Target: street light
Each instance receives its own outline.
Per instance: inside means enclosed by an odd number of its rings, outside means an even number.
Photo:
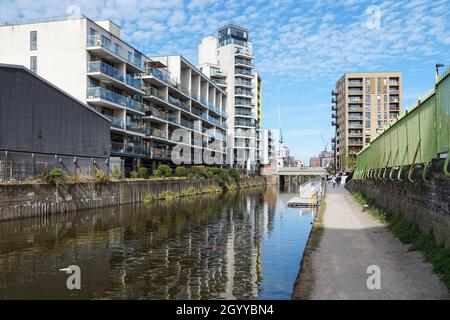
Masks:
[[[442,64],[439,63],[435,65],[436,67],[436,74],[438,77],[439,73],[439,69],[445,66],[446,65]]]

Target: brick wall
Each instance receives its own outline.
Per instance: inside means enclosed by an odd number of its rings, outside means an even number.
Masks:
[[[450,178],[442,175],[442,165],[436,165],[431,171],[428,177],[428,182],[424,182],[421,178],[420,172],[414,176],[414,183],[404,181],[376,180],[352,180],[345,187],[350,191],[358,191],[370,198],[374,199],[377,206],[394,215],[402,215],[410,222],[417,225],[425,233],[432,234],[437,243],[450,247]]]

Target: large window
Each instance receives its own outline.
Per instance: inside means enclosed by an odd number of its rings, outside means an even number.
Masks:
[[[30,59],[30,68],[31,72],[36,73],[37,73],[37,56],[31,56]]]
[[[30,50],[37,50],[37,31],[31,31],[30,34]]]

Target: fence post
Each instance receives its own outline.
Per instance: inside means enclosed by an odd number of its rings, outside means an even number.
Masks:
[[[36,176],[35,175],[35,155],[36,154],[32,153],[32,177]]]
[[[5,151],[5,158],[4,173],[4,181],[8,180],[7,179],[7,169],[8,155],[8,151]]]

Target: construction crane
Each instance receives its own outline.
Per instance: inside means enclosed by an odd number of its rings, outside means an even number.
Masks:
[[[324,146],[324,151],[327,152],[327,147],[328,149],[329,142],[325,143],[325,138],[324,140],[323,134],[321,134],[321,138]]]

